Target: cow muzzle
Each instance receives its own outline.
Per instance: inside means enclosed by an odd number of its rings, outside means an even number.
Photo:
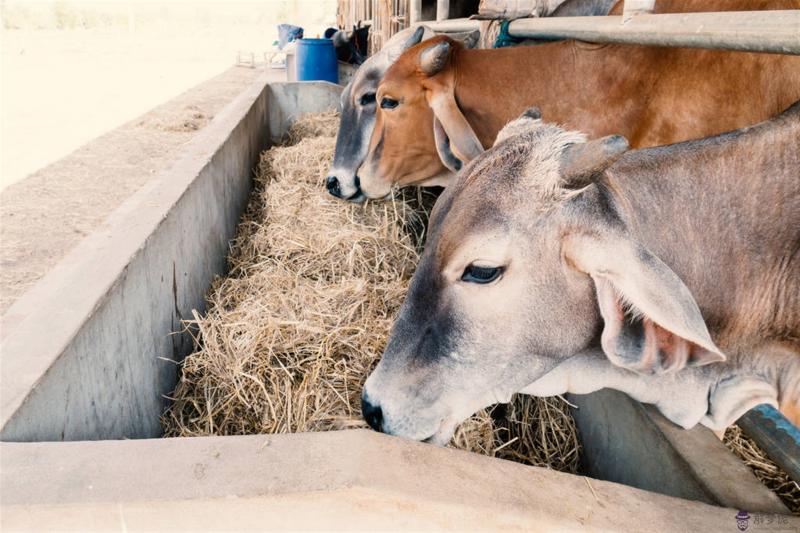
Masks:
[[[346,190],[345,188],[336,175],[329,175],[326,179],[325,185],[327,190],[332,196],[349,201],[360,203],[365,200],[365,196],[361,190],[360,185],[360,180],[358,176],[354,177],[353,190]]]

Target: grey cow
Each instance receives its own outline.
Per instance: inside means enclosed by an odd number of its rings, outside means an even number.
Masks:
[[[714,137],[662,147],[628,151],[625,138],[614,136],[587,142],[583,135],[543,123],[533,111],[503,128],[494,147],[471,162],[438,201],[432,216],[429,239],[381,362],[364,385],[363,412],[373,429],[445,445],[461,420],[489,404],[508,401],[517,392],[543,396],[569,392],[586,393],[606,387],[618,389],[643,402],[655,404],[665,416],[686,429],[700,423],[718,431],[759,402],[775,405],[797,424],[800,417],[800,101],[771,121]]]

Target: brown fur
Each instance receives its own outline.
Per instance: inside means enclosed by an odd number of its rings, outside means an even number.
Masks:
[[[485,50],[468,50],[455,43],[446,69],[429,78],[418,69],[420,53],[447,37],[436,37],[405,52],[388,70],[378,90],[378,100],[387,95],[402,102],[395,110],[379,110],[369,153],[360,171],[363,191],[369,196],[387,194],[390,184],[417,185],[445,171],[436,151],[432,128],[433,114],[429,102],[438,95],[453,92],[460,108],[485,148],[491,146],[500,128],[530,106],[537,105],[548,120],[585,132],[590,138],[616,133],[625,135],[633,147],[647,147],[709,136],[765,120],[800,98],[800,57],[784,55],[630,45],[596,45],[570,40],[536,46]],[[661,0],[655,4],[658,13],[679,12],[781,9],[800,9],[800,0]]]

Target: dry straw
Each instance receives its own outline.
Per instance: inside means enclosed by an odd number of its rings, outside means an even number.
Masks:
[[[787,473],[778,467],[754,441],[742,433],[741,429],[734,424],[725,431],[724,444],[746,464],[750,467],[758,479],[775,493],[794,514],[800,516],[800,484],[790,479]]]
[[[395,200],[354,206],[328,196],[321,184],[332,157],[338,117],[331,113],[307,116],[295,123],[287,143],[262,154],[254,195],[230,249],[228,277],[216,280],[209,294],[207,313],[186,323],[195,340],[195,352],[185,360],[172,405],[162,418],[167,436],[220,435],[319,431],[366,427],[360,415],[360,396],[364,379],[378,361],[416,265],[433,196],[418,191],[399,194]],[[568,405],[560,398],[538,399],[521,396],[509,405],[478,413],[460,427],[451,444],[458,448],[570,472],[577,468],[580,451]]]

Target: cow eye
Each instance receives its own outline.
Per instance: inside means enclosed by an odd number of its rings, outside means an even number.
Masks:
[[[473,265],[469,265],[464,271],[461,277],[462,281],[481,284],[487,284],[499,278],[503,271],[503,267],[484,267]]]
[[[362,95],[360,99],[360,105],[362,106],[366,106],[375,103],[376,99],[376,95],[374,92],[370,92]]]
[[[386,109],[392,109],[396,108],[399,104],[400,103],[396,100],[391,98],[385,97],[383,97],[380,103],[380,107]]]

